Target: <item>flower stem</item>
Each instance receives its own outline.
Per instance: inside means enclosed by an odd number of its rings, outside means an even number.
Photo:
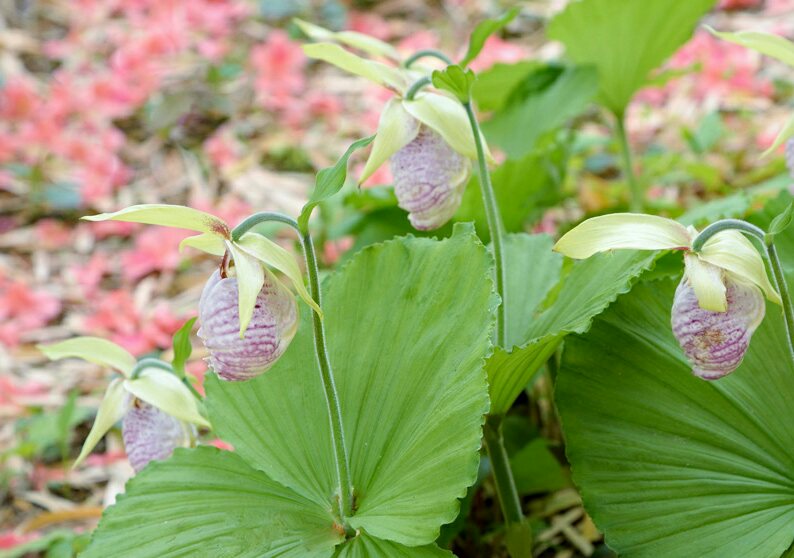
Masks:
[[[507,321],[506,317],[507,297],[505,290],[506,279],[505,272],[505,263],[503,249],[503,241],[504,229],[487,165],[478,122],[474,113],[471,103],[467,101],[464,105],[474,137],[478,157],[480,184],[486,216],[494,252],[497,292],[501,298],[501,303],[497,309],[496,340],[496,346],[505,347]]]
[[[497,415],[489,415],[484,426],[484,441],[489,456],[497,494],[505,522],[508,526],[522,522],[523,514],[520,500],[516,488],[506,449],[504,445],[502,431],[502,417]]]
[[[312,313],[315,352],[324,390],[335,456],[339,495],[338,502],[338,512],[339,518],[348,536],[352,536],[354,532],[347,522],[347,518],[353,515],[353,493],[349,470],[349,462],[344,433],[340,403],[326,345],[323,320],[316,311]],[[309,282],[310,294],[318,306],[322,307],[318,267],[312,238],[308,230],[304,231],[295,220],[283,214],[270,212],[262,212],[253,215],[245,220],[232,231],[232,239],[237,240],[251,228],[261,222],[272,221],[287,224],[298,233],[304,254]]]
[[[412,84],[405,94],[405,99],[409,101],[413,100],[418,92],[424,87],[433,83],[430,77],[425,76],[421,78]]]
[[[622,152],[624,172],[630,186],[630,210],[633,212],[641,212],[644,205],[644,193],[641,185],[634,172],[631,149],[629,145],[627,132],[625,125],[625,115],[616,116],[616,129]]]
[[[745,221],[736,219],[724,219],[711,224],[702,231],[695,239],[692,244],[692,250],[697,253],[702,249],[706,242],[716,234],[725,230],[737,230],[751,235],[759,240],[759,244],[763,249],[763,253],[769,262],[772,273],[772,284],[780,295],[786,329],[788,336],[788,343],[791,356],[794,363],[794,302],[791,297],[784,271],[776,248],[763,229]]]
[[[492,245],[495,263],[496,287],[502,303],[497,307],[497,319],[495,337],[495,345],[505,348],[507,335],[507,316],[506,312],[507,302],[505,266],[503,247],[504,230],[486,159],[478,122],[470,101],[464,104],[473,134],[478,157],[480,184]],[[523,515],[519,497],[512,473],[501,430],[502,417],[497,415],[488,415],[483,431],[485,447],[491,462],[496,491],[507,526],[523,522]]]
[[[455,63],[443,53],[434,49],[423,49],[415,53],[406,60],[404,64],[404,68],[410,68],[412,64],[422,58],[430,57],[438,59],[444,62],[445,64],[450,65]]]

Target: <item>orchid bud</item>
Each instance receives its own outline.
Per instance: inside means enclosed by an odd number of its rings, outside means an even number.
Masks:
[[[132,404],[124,416],[122,424],[122,436],[129,461],[135,471],[140,472],[151,460],[161,460],[169,458],[176,447],[189,447],[195,436],[195,427],[183,422],[161,410],[137,398],[133,398]]]
[[[238,305],[238,280],[233,277],[223,278],[217,270],[210,278],[204,288],[199,304],[199,318],[201,325],[198,334],[211,354],[208,359],[210,367],[223,379],[233,381],[248,380],[265,372],[285,351],[297,330],[298,320],[297,305],[293,294],[270,274],[266,272],[263,286],[257,297],[250,323],[241,338]]]
[[[740,365],[749,346],[751,336],[763,319],[765,312],[765,304],[764,295],[756,286],[733,280],[729,277],[725,280],[727,307],[725,312],[703,310],[689,281],[685,276],[676,290],[672,311],[671,323],[674,334],[691,364],[693,373],[698,377],[708,380],[718,379],[732,372]]]
[[[399,207],[409,212],[409,220],[417,230],[430,230],[439,228],[451,219],[460,205],[470,169],[470,160],[454,150],[438,133],[423,124],[414,139],[391,156],[390,160],[394,181],[395,192]]]

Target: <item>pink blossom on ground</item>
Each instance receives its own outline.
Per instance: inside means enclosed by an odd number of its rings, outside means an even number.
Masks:
[[[220,128],[204,142],[204,151],[213,165],[221,169],[230,166],[239,161],[243,153],[244,147],[240,141],[236,140],[231,132],[225,128]]]
[[[0,415],[4,415],[6,410],[13,412],[17,412],[27,406],[35,404],[48,397],[51,387],[48,385],[32,380],[25,380],[12,376],[0,375]]]
[[[438,49],[440,42],[438,35],[434,31],[426,30],[420,30],[402,39],[397,46],[398,51],[407,56],[409,56],[420,50],[429,49]]]
[[[515,43],[509,42],[495,35],[487,39],[481,52],[475,60],[469,65],[474,71],[479,72],[491,67],[497,63],[514,63],[526,59],[529,55],[527,49]]]
[[[717,7],[724,10],[737,10],[758,7],[762,4],[763,0],[720,0],[720,1]]]
[[[119,344],[135,355],[141,355],[156,349],[165,349],[170,347],[173,334],[184,322],[184,316],[177,316],[164,301],[155,304],[147,303],[142,309],[137,306],[131,293],[126,288],[114,291],[97,293],[90,312],[82,318],[80,325],[83,334],[101,336]]]
[[[10,550],[29,542],[33,541],[39,538],[41,534],[35,533],[29,533],[23,534],[17,533],[11,530],[8,530],[0,532],[0,550]]]
[[[195,198],[191,200],[189,205],[194,208],[217,216],[227,223],[232,227],[237,225],[254,212],[252,208],[248,203],[236,196],[232,195],[226,195],[217,204],[205,198]]]
[[[300,44],[290,39],[286,32],[274,29],[263,43],[252,48],[249,58],[249,63],[254,73],[254,88],[261,103],[270,110],[283,110],[296,95],[303,94],[306,81],[304,70],[307,61]]]
[[[19,344],[24,334],[44,326],[61,312],[62,304],[57,297],[41,289],[35,289],[25,282],[9,279],[0,275],[0,345],[14,347]]]
[[[72,233],[71,229],[61,222],[54,219],[42,219],[35,224],[35,235],[37,243],[42,247],[46,249],[53,249],[63,247],[71,242],[72,237]]]
[[[180,229],[151,227],[145,229],[135,236],[135,244],[133,248],[125,251],[121,254],[121,263],[122,275],[126,280],[135,281],[146,275],[155,271],[175,271],[183,257],[179,251],[179,245],[182,240],[193,233]]]
[[[81,227],[86,227],[90,230],[94,237],[100,240],[110,237],[117,236],[129,236],[136,231],[142,229],[142,224],[109,220],[107,221],[87,222],[81,223]]]
[[[391,39],[393,35],[392,26],[389,21],[374,13],[355,11],[351,11],[348,15],[348,26],[349,30],[355,31],[366,34],[387,42]]]
[[[233,445],[218,438],[217,438],[209,442],[209,445],[213,446],[219,449],[226,451],[234,451]]]

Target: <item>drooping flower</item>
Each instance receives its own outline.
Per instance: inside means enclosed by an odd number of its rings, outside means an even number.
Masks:
[[[294,296],[270,273],[265,272],[265,280],[256,300],[252,318],[247,328],[245,338],[239,338],[238,281],[235,277],[222,278],[219,271],[215,271],[204,287],[199,306],[199,320],[201,324],[198,334],[210,352],[209,365],[222,378],[235,381],[251,379],[265,371],[283,354],[298,329],[298,312]]]
[[[73,466],[77,466],[85,459],[100,440],[118,421],[123,419],[122,432],[129,459],[134,469],[139,472],[150,460],[168,458],[176,447],[188,447],[195,441],[195,425],[210,427],[208,421],[200,414],[196,400],[186,385],[174,374],[155,364],[137,366],[136,358],[122,347],[104,339],[93,337],[78,337],[61,342],[40,346],[40,350],[52,360],[74,357],[112,368],[122,375],[114,379],[109,384],[93,425]]]
[[[692,245],[698,234],[698,230],[658,216],[625,213],[601,216],[587,220],[564,235],[553,249],[575,259],[587,258],[596,253],[615,249],[680,250],[685,252],[685,273],[677,289],[671,315],[673,332],[690,363],[694,374],[705,379],[717,379],[735,370],[740,364],[749,345],[751,336],[762,320],[765,312],[764,297],[777,304],[781,304],[780,296],[770,282],[763,260],[751,242],[738,230],[724,230],[709,238],[698,253],[692,250]]]
[[[197,231],[201,234],[184,239],[180,246],[191,246],[217,256],[230,256],[234,266],[228,270],[224,267],[224,273],[235,274],[231,277],[213,276],[205,288],[200,305],[201,336],[210,352],[209,362],[222,379],[233,380],[249,379],[264,372],[286,349],[296,330],[298,315],[293,295],[267,267],[277,270],[286,276],[300,297],[321,315],[321,310],[306,290],[300,270],[291,254],[264,236],[251,232],[244,233],[239,239],[233,239],[231,230],[227,224],[216,216],[187,207],[166,205],[137,205],[114,213],[98,215],[84,218],[93,221],[116,220],[154,224]]]
[[[411,100],[407,96],[410,86],[428,73],[360,57],[336,43],[357,49],[375,57],[385,58],[397,64],[401,62],[399,54],[391,45],[364,34],[349,31],[336,33],[296,19],[297,24],[306,35],[320,42],[303,46],[308,57],[326,61],[348,72],[365,78],[392,91],[396,95],[386,103],[381,115],[369,158],[359,179],[362,184],[385,163],[390,162],[395,179],[395,192],[399,206],[409,212],[409,219],[417,229],[430,230],[443,226],[458,209],[471,167],[470,161],[477,158],[475,142],[465,110],[458,101],[440,92],[420,91]],[[489,162],[493,159],[482,137]]]

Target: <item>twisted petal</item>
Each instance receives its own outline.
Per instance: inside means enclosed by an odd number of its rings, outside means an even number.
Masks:
[[[769,300],[777,304],[781,304],[781,299],[769,280],[764,261],[750,240],[737,230],[724,230],[716,234],[707,241],[698,255],[701,260],[720,267],[739,279],[753,284],[760,288]]]
[[[239,328],[239,337],[243,337],[252,317],[257,297],[262,288],[264,281],[264,270],[260,262],[233,242],[227,242],[227,246],[232,255],[234,261],[239,289],[238,304]]]
[[[234,381],[250,379],[263,373],[284,353],[296,331],[298,323],[297,304],[291,292],[269,273],[265,273],[264,283],[255,301],[252,317],[244,338],[239,338],[238,285],[238,278],[224,278],[216,271],[206,284],[199,304],[199,318],[201,325],[198,334],[211,354],[208,360],[211,367],[221,378]]]
[[[695,254],[685,254],[685,275],[695,294],[701,308],[714,312],[725,312],[727,308],[726,288],[724,284],[724,271],[714,265],[701,261]]]
[[[414,100],[403,100],[403,106],[409,114],[443,137],[453,150],[466,157],[474,160],[478,157],[473,133],[465,110],[459,102],[443,95],[423,92],[417,95]],[[488,162],[492,164],[495,162],[484,138],[480,133],[480,138],[485,151],[485,156]]]
[[[711,380],[720,378],[733,371],[740,365],[749,345],[752,334],[761,322],[765,312],[765,298],[756,286],[729,279],[726,285],[727,312],[713,312],[701,308],[694,290],[686,276],[677,288],[671,315],[671,321],[673,332],[691,365],[693,373],[700,378]]]
[[[303,46],[304,53],[310,58],[322,60],[334,65],[345,71],[365,78],[379,85],[389,87],[401,93],[405,91],[408,86],[406,76],[399,70],[376,61],[364,59],[334,43],[322,42]]]
[[[195,430],[189,425],[180,421],[154,406],[139,399],[134,399],[123,419],[122,428],[122,435],[129,461],[135,471],[140,472],[150,461],[168,459],[176,447],[188,447],[195,436]]]
[[[678,222],[658,216],[629,213],[617,213],[592,218],[585,221],[564,235],[554,246],[554,250],[574,259],[585,259],[596,253],[616,249],[637,249],[646,250],[685,249],[689,247],[692,239],[690,231]]]
[[[403,107],[401,100],[393,98],[388,101],[381,114],[376,136],[368,159],[362,174],[358,180],[359,184],[365,181],[394,154],[414,139],[418,133],[420,124],[418,120],[409,115]]]
[[[82,220],[95,221],[113,220],[158,225],[191,230],[203,233],[209,233],[224,238],[230,238],[230,230],[224,221],[213,215],[191,208],[177,205],[159,204],[143,204],[129,207],[113,213],[106,213],[83,217]]]
[[[719,32],[708,26],[705,27],[714,35],[724,40],[738,44],[779,60],[793,67],[794,67],[794,43],[781,36],[762,31],[751,31],[753,30],[734,32]]]
[[[294,18],[293,22],[300,28],[302,32],[315,41],[337,41],[367,53],[374,56],[384,56],[399,62],[400,57],[396,49],[389,44],[369,35],[352,31],[348,31],[334,32],[317,25],[307,22],[298,18]]]
[[[61,342],[45,345],[39,345],[38,349],[50,359],[55,360],[72,357],[80,358],[93,363],[114,368],[126,376],[130,374],[136,363],[135,357],[122,347],[110,341],[96,337],[85,336],[69,339]]]
[[[207,427],[211,426],[199,413],[197,401],[186,386],[176,375],[158,368],[145,368],[136,379],[125,380],[125,389],[141,400],[184,421]]]
[[[443,226],[454,214],[460,205],[471,165],[470,161],[455,151],[441,136],[431,129],[423,126],[414,140],[393,155],[390,162],[394,179],[395,192],[399,206],[409,212],[409,220],[417,230],[431,230]]]
[[[77,467],[86,458],[101,439],[125,413],[128,405],[127,396],[123,386],[123,380],[119,377],[110,382],[98,411],[93,425],[85,441],[77,460],[74,462],[73,467]]]

